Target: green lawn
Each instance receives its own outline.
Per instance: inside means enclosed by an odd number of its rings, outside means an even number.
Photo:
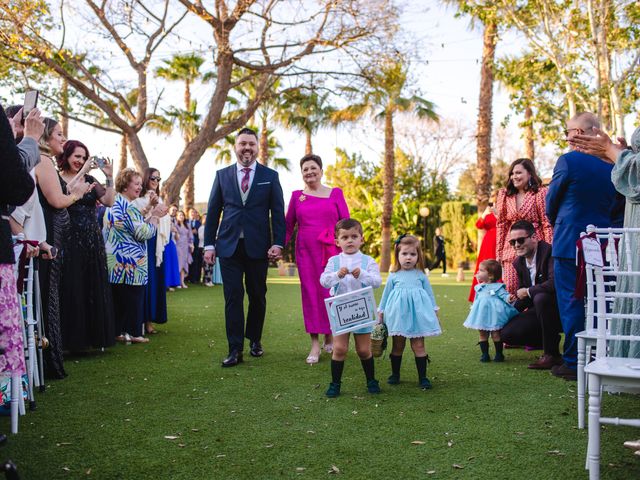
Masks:
[[[107,352],[68,359],[68,379],[50,382],[45,393],[37,395],[37,410],[21,417],[20,430],[1,451],[1,457],[15,460],[24,478],[178,479],[369,478],[569,479],[588,478],[584,466],[587,432],[576,428],[576,384],[554,378],[547,372],[528,371],[526,366],[536,354],[522,350],[506,350],[507,360],[504,364],[480,364],[476,333],[461,326],[468,310],[468,285],[434,275],[433,284],[441,309],[443,335],[426,341],[432,361],[428,371],[435,388],[426,392],[418,389],[412,354],[405,351],[401,385],[392,388],[385,383],[390,371],[388,358],[376,359],[377,376],[381,381],[382,395],[367,395],[361,368],[354,351],[347,358],[341,398],[329,400],[323,394],[330,380],[329,357],[325,354],[318,365],[305,365],[309,342],[302,325],[299,286],[293,278],[270,276],[263,359],[246,358],[244,365],[226,370],[219,365],[227,350],[224,328],[222,288],[195,287],[169,294],[170,320],[147,345],[117,346]],[[602,479],[640,478],[640,461],[622,446],[623,441],[640,437],[638,430],[627,427],[605,427],[602,433]],[[604,395],[605,413],[640,415],[637,397]],[[1,419],[0,431],[9,431],[8,417]]]

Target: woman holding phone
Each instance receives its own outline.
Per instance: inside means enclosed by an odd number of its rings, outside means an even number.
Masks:
[[[61,281],[61,328],[64,349],[72,352],[112,346],[115,342],[113,306],[110,285],[108,280],[105,247],[103,237],[97,220],[96,209],[97,202],[107,207],[113,206],[114,196],[112,165],[104,159],[91,159],[87,147],[78,140],[69,140],[64,143],[63,151],[56,159],[64,190],[76,177],[95,186],[67,209],[70,220],[69,228],[65,243],[65,253]],[[104,186],[87,172],[96,167],[100,168],[107,179]]]

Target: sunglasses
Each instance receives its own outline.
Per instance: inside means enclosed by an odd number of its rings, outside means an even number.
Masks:
[[[150,180],[159,182],[161,181],[161,177],[153,176],[152,176],[148,178],[150,179]]]
[[[527,239],[531,237],[531,235],[523,237],[521,237],[509,240],[509,244],[512,246],[519,245],[523,245]]]
[[[583,129],[579,128],[571,128],[569,129],[565,129],[564,131],[565,137],[568,137],[569,133],[573,131],[575,131],[579,134],[583,134],[585,133]]]

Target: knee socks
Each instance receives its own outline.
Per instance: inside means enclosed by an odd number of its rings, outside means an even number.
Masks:
[[[367,381],[375,379],[374,368],[374,360],[373,356],[368,359],[364,360],[361,359],[361,361],[362,367],[366,377]]]
[[[332,383],[341,383],[341,380],[343,372],[344,365],[344,361],[332,360],[331,365]]]
[[[402,360],[402,355],[396,355],[390,354],[389,356],[391,364],[392,372],[392,374],[399,377],[400,376],[400,372]]]
[[[426,374],[427,366],[428,356],[423,356],[425,357],[415,357],[415,361],[418,374],[418,379],[420,380],[424,378],[426,378]]]

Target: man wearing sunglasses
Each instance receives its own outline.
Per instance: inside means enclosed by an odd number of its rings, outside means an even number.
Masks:
[[[574,150],[561,156],[556,163],[546,199],[546,213],[550,223],[554,225],[553,240],[553,251],[556,294],[565,338],[563,353],[563,364],[552,368],[553,375],[570,380],[576,378],[577,358],[577,341],[574,335],[585,328],[584,299],[574,297],[577,273],[576,262],[576,241],[589,223],[604,228],[612,225],[613,208],[616,204],[616,192],[611,179],[612,165],[597,157]],[[567,123],[564,131],[569,144],[575,135],[595,135],[593,128],[600,128],[599,120],[593,113],[586,112],[575,115]]]
[[[551,245],[536,238],[534,225],[523,219],[512,224],[509,234],[509,242],[518,257],[513,263],[518,277],[518,289],[513,299],[515,307],[521,312],[507,323],[501,331],[501,337],[504,342],[515,345],[542,345],[544,354],[531,364],[527,368],[539,370],[550,370],[553,366],[563,364],[559,351],[560,332],[562,331],[554,284],[554,269]]]

